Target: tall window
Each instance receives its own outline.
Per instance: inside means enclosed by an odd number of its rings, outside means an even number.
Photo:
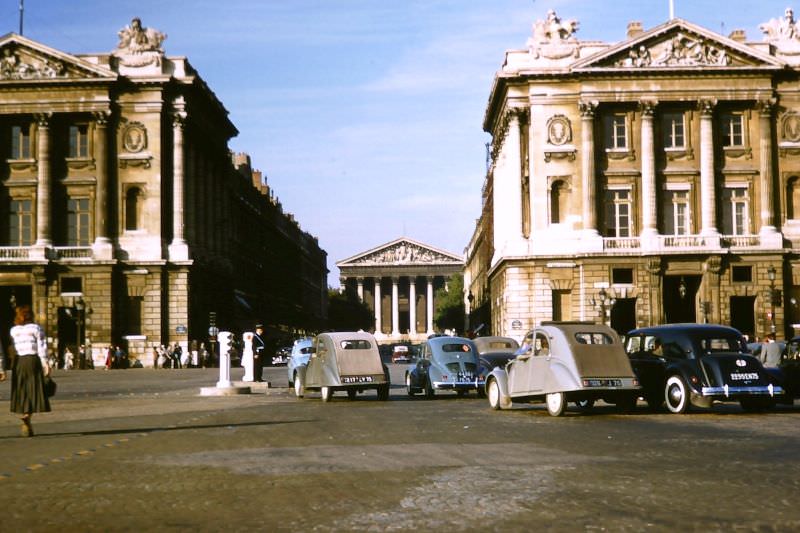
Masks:
[[[622,150],[627,149],[628,145],[627,138],[627,123],[625,114],[613,114],[605,117],[605,129],[606,145],[609,149],[616,150]]]
[[[568,195],[566,182],[559,180],[553,183],[551,187],[550,204],[551,223],[554,224],[566,222],[567,208],[567,197]]]
[[[669,235],[687,235],[692,234],[690,190],[686,189],[679,190],[669,190],[665,191],[663,207],[663,212],[664,234]]]
[[[684,131],[685,126],[683,113],[665,113],[663,116],[664,147],[668,149],[671,148],[685,148],[685,143]]]
[[[70,246],[88,246],[90,243],[90,233],[89,229],[91,220],[91,215],[89,209],[89,198],[71,198],[68,200],[67,219],[67,244]]]
[[[85,125],[74,125],[69,127],[69,157],[74,158],[84,158],[88,157],[88,126],[84,124]]]
[[[628,189],[611,189],[606,191],[606,236],[619,238],[630,237],[632,233],[632,204],[631,191]]]
[[[723,191],[722,205],[723,215],[722,225],[723,233],[727,235],[745,235],[749,234],[749,199],[747,187],[726,187]]]
[[[135,230],[139,228],[141,203],[141,189],[137,187],[132,187],[126,191],[125,206],[125,230]]]
[[[8,241],[9,245],[16,246],[27,246],[33,244],[33,223],[32,200],[11,200],[9,206],[9,214],[8,229],[9,227]]]
[[[787,181],[786,193],[787,209],[787,219],[800,219],[800,177],[794,176]]]
[[[742,113],[728,113],[722,115],[721,129],[723,144],[724,147],[744,147],[744,117]]]
[[[28,126],[14,125],[11,129],[11,159],[31,159],[31,141],[30,130]]]

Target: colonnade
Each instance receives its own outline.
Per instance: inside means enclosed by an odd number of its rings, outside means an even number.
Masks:
[[[409,285],[408,291],[409,305],[409,331],[411,335],[422,333],[417,330],[417,276],[394,276],[368,277],[356,277],[356,288],[359,299],[365,302],[365,282],[374,284],[372,307],[374,314],[375,333],[382,333],[383,329],[382,303],[383,299],[381,286],[384,279],[389,278],[391,282],[391,326],[390,335],[394,337],[400,336],[403,332],[400,331],[400,311],[399,307],[401,278],[407,278]],[[435,276],[420,276],[426,279],[424,296],[426,304],[425,309],[425,335],[434,334],[433,316],[434,308],[434,286]],[[346,284],[347,278],[342,278],[342,286]]]

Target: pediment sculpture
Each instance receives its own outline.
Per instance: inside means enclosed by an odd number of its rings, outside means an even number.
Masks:
[[[528,47],[531,54],[534,58],[544,57],[548,59],[559,59],[571,56],[577,56],[578,48],[574,33],[578,30],[579,22],[574,19],[563,21],[554,10],[549,9],[545,20],[537,20],[533,25],[533,35],[528,40]]]
[[[161,44],[167,38],[165,34],[152,28],[143,27],[140,19],[137,17],[131,20],[131,24],[119,31],[118,35],[120,40],[112,55],[119,58],[120,64],[130,67],[139,67],[153,64],[159,66],[164,53]]]
[[[727,66],[731,64],[731,57],[723,48],[701,37],[691,37],[682,33],[678,33],[671,38],[652,45],[644,44],[630,48],[626,56],[616,61],[615,66],[620,67],[663,67],[686,66]]]
[[[800,40],[800,29],[795,21],[792,8],[787,7],[782,18],[774,18],[766,23],[759,25],[759,29],[764,33],[764,40],[768,42],[783,41],[796,41]]]
[[[393,246],[382,249],[354,260],[352,264],[399,264],[422,263],[452,263],[455,259],[407,241],[403,241]]]
[[[21,80],[54,78],[66,76],[67,72],[66,68],[63,62],[59,60],[51,58],[35,57],[24,54],[10,47],[5,47],[0,55],[0,80]]]

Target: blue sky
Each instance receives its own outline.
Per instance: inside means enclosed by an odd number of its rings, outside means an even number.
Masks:
[[[109,52],[117,46],[117,32],[135,17],[168,35],[164,45],[167,55],[186,56],[225,105],[240,133],[231,143],[232,150],[250,153],[254,167],[262,170],[286,211],[295,214],[303,229],[318,237],[328,255],[329,285],[339,285],[335,262],[404,235],[461,255],[471,236],[480,211],[481,187],[485,174],[485,143],[491,140],[481,127],[493,75],[501,65],[507,49],[524,49],[533,22],[553,7],[562,18],[580,20],[579,40],[623,41],[628,21],[640,20],[646,30],[668,20],[669,0],[616,1],[588,0],[191,0],[25,0],[24,36],[69,53]],[[782,14],[787,6],[795,7],[800,17],[800,4],[769,0],[675,1],[675,15],[726,35],[733,29],[746,29],[749,41],[761,41],[758,25]],[[18,30],[19,0],[0,0],[0,34]]]

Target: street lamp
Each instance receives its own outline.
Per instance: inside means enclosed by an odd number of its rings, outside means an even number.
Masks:
[[[774,266],[770,265],[767,270],[768,278],[770,282],[769,301],[770,299],[770,330],[773,334],[776,332],[775,315],[776,291],[775,290],[776,270]]]
[[[685,299],[687,292],[687,287],[684,280],[683,276],[681,276],[678,288],[679,295],[681,299]]]
[[[611,309],[616,302],[615,298],[609,296],[605,289],[606,288],[601,288],[598,294],[598,299],[592,298],[590,302],[592,306],[599,310],[601,315],[601,321],[605,326],[607,316],[610,320],[610,315]]]
[[[709,301],[704,301],[700,302],[702,314],[703,312],[704,323],[708,323],[708,315],[710,314],[711,310],[711,302]]]

